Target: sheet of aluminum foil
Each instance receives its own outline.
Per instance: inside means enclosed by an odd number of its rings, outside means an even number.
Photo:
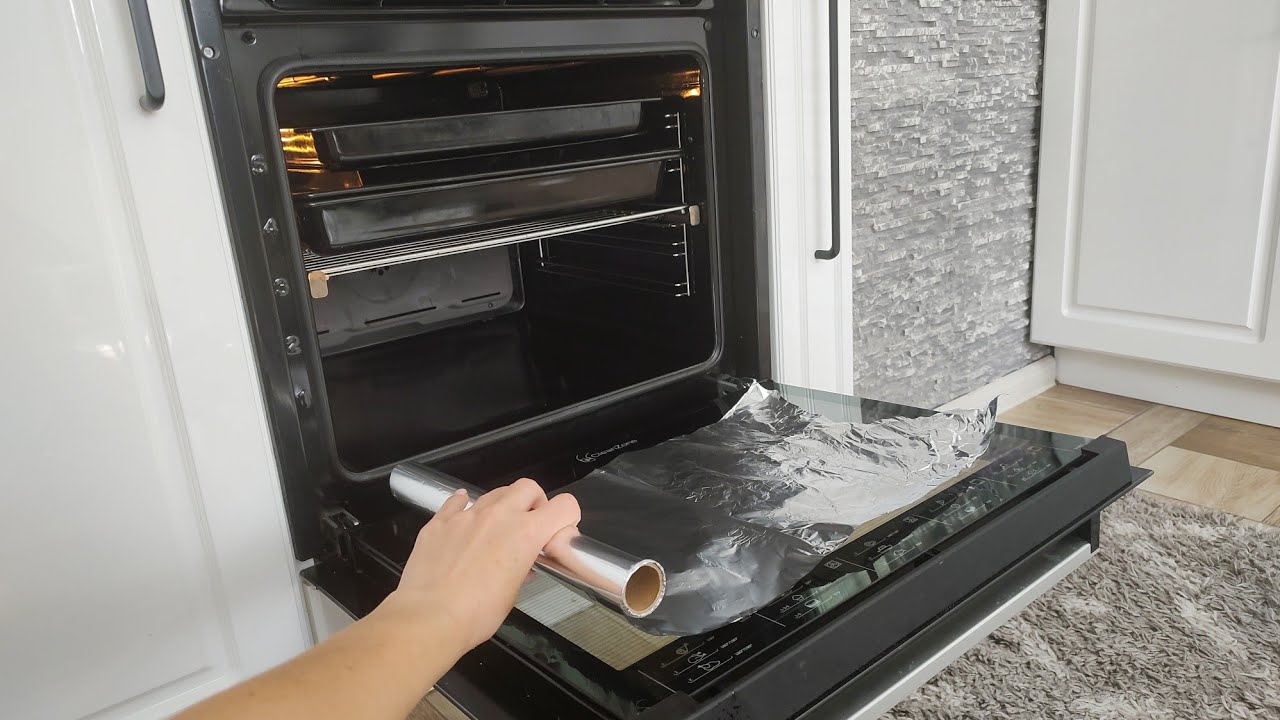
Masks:
[[[982,409],[941,413],[917,418],[898,417],[865,424],[833,421],[805,411],[755,382],[723,418],[688,435],[615,457],[610,463],[564,489],[576,496],[583,510],[582,531],[602,541],[663,564],[667,574],[666,598],[650,616],[631,620],[637,626],[651,633],[685,635],[709,631],[753,613],[786,591],[865,522],[915,503],[936,487],[960,474],[985,452],[995,427],[996,403]]]

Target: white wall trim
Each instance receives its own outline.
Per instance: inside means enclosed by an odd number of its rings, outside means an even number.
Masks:
[[[847,250],[831,262],[816,260],[814,252],[829,246],[831,229],[831,153],[829,100],[828,19],[827,3],[814,0],[763,0],[762,11],[766,117],[771,277],[771,326],[774,379],[789,384],[843,393],[853,392],[852,362],[854,349],[853,274]],[[843,33],[844,43],[835,72],[840,73],[845,122],[840,127],[842,147],[849,148],[849,66],[848,33]],[[843,202],[842,246],[848,249],[851,206]],[[836,22],[848,27],[848,4],[841,1]],[[850,180],[846,171],[837,178],[847,199]]]
[[[1066,384],[1262,424],[1280,427],[1280,383],[1086,351],[1058,348],[1057,353],[1058,380]]]
[[[1024,402],[1055,386],[1057,375],[1055,356],[1047,356],[1037,361],[995,380],[988,384],[936,408],[940,410],[950,410],[975,408],[987,405],[993,398],[1000,397],[999,410],[1003,412]]]

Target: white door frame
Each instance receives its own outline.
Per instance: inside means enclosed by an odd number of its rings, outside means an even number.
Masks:
[[[854,337],[852,264],[848,252],[851,217],[847,158],[839,178],[842,193],[841,254],[832,260],[818,260],[813,253],[831,246],[831,157],[829,51],[829,3],[824,0],[762,0],[763,50],[767,140],[767,175],[771,272],[771,326],[774,378],[780,382],[836,392],[852,393]],[[838,102],[846,120],[839,125],[840,144],[848,155],[850,123],[848,32],[844,32],[836,70],[840,75]],[[840,0],[836,23],[848,28],[848,2]]]

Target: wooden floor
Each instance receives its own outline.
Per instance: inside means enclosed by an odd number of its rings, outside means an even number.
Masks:
[[[1187,502],[1217,509],[1280,527],[1280,429],[1234,420],[1063,385],[1059,385],[999,415],[1000,420],[1013,424],[1086,437],[1105,435],[1127,442],[1131,463],[1153,470],[1155,474],[1139,487],[1143,490]]]

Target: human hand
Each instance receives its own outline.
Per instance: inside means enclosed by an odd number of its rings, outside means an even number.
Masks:
[[[387,601],[429,615],[436,633],[443,631],[460,646],[459,655],[491,637],[515,603],[518,591],[539,554],[558,532],[577,527],[581,509],[572,495],[562,494],[549,500],[537,482],[526,478],[483,495],[469,509],[467,493],[459,490],[419,532],[415,546],[404,568],[398,588]]]

